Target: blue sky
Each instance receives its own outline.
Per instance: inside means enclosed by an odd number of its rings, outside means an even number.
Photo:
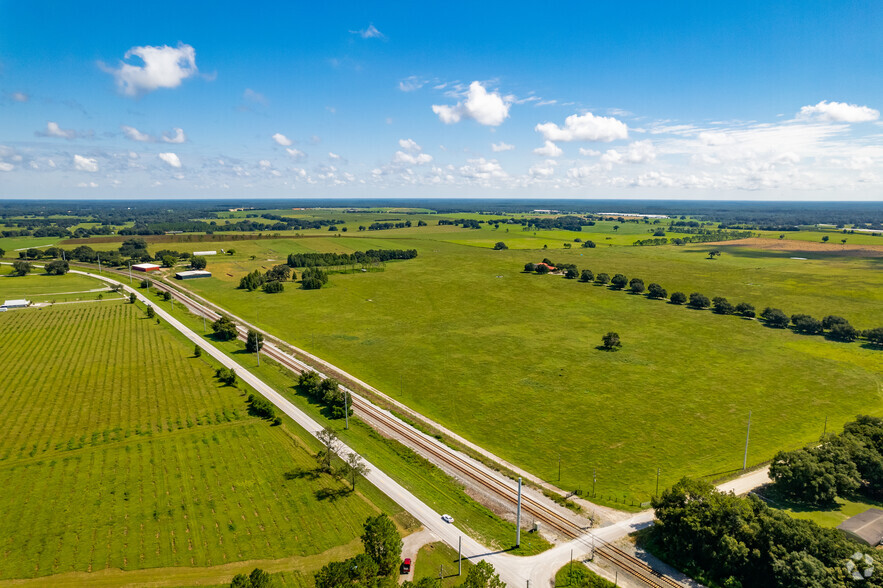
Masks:
[[[883,75],[883,2],[866,2],[488,3],[274,3],[190,2],[164,6],[97,2],[88,4],[0,1],[0,198],[335,197],[569,197],[878,200],[883,196]]]

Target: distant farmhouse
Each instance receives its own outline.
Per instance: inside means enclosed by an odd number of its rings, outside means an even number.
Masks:
[[[131,266],[133,270],[144,272],[150,272],[158,270],[162,267],[156,264],[146,263],[142,263],[140,264],[136,264]]]

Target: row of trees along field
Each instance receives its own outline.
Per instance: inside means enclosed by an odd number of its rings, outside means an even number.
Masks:
[[[651,502],[658,520],[641,536],[641,541],[648,550],[706,585],[727,588],[771,587],[786,588],[844,588],[859,585],[874,588],[883,586],[883,556],[880,552],[851,541],[838,531],[821,527],[811,521],[794,519],[784,512],[770,508],[757,496],[740,497],[718,491],[708,482],[684,478]],[[858,584],[851,573],[858,568],[860,574],[870,567],[874,570]]]
[[[829,506],[839,497],[849,497],[859,494],[874,500],[883,500],[883,419],[867,416],[858,416],[856,420],[846,424],[842,433],[827,435],[818,443],[799,450],[777,453],[771,462],[770,473],[774,490],[785,496],[797,501],[815,505]]]
[[[66,261],[60,260],[54,260],[45,264],[44,269],[45,273],[49,275],[65,275],[69,270],[69,265]],[[17,260],[12,263],[13,270],[12,275],[15,276],[24,276],[32,272],[35,268],[30,262],[23,260]]]
[[[132,238],[124,241],[117,251],[96,251],[87,245],[82,245],[70,250],[52,246],[46,249],[29,248],[18,253],[21,259],[37,260],[52,259],[74,260],[86,263],[95,263],[100,260],[103,264],[121,266],[128,262],[142,262],[157,261],[170,268],[182,260],[189,260],[191,266],[195,269],[204,269],[207,265],[206,257],[194,256],[190,253],[164,249],[152,254],[148,251],[148,246],[144,239]],[[227,254],[233,254],[234,250],[228,250]]]
[[[346,560],[331,562],[314,574],[315,588],[339,588],[343,586],[357,588],[395,588],[398,584],[397,577],[402,555],[403,541],[393,522],[384,513],[366,520],[361,538],[365,552]],[[505,584],[501,580],[491,564],[483,561],[471,566],[460,588],[504,588]],[[407,581],[402,584],[405,588],[438,588],[441,584],[436,578],[425,577],[413,582]]]
[[[756,318],[755,306],[746,302],[732,303],[720,296],[710,299],[702,293],[694,292],[688,296],[682,292],[674,292],[669,296],[667,290],[658,283],[651,283],[647,286],[641,278],[627,278],[624,274],[616,273],[612,277],[606,273],[594,273],[588,269],[579,270],[574,264],[561,264],[557,266],[547,258],[538,264],[529,262],[524,265],[524,272],[529,273],[547,274],[554,271],[562,273],[566,279],[577,279],[582,282],[592,282],[598,285],[606,285],[615,290],[625,290],[636,295],[644,294],[648,299],[666,300],[675,305],[684,305],[697,310],[711,309],[714,313],[722,315],[736,315],[748,319]],[[760,318],[767,326],[785,329],[790,325],[795,332],[816,335],[823,335],[830,339],[843,342],[853,342],[862,337],[873,346],[883,347],[883,327],[877,327],[861,331],[852,326],[845,318],[834,315],[827,315],[821,321],[805,314],[794,314],[789,317],[781,309],[766,307],[760,314]],[[708,256],[720,255],[719,250],[710,251]]]
[[[347,412],[349,416],[353,416],[352,399],[350,393],[341,388],[337,380],[330,378],[322,379],[316,372],[306,371],[300,374],[296,388],[302,394],[314,401],[327,407],[329,417],[333,419],[340,419],[345,417]]]

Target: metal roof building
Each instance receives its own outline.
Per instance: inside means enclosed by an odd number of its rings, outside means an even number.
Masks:
[[[211,273],[205,270],[190,270],[186,271],[178,272],[175,275],[176,278],[181,280],[190,279],[211,277],[213,275]]]
[[[14,300],[6,300],[2,306],[8,309],[19,308],[25,308],[30,305],[30,301],[23,299],[16,299]]]
[[[134,270],[143,272],[147,272],[159,270],[161,266],[156,264],[146,263],[142,263],[138,264],[135,264],[131,266]]]
[[[869,508],[869,509],[844,521],[837,528],[846,534],[850,538],[866,545],[875,546],[883,542],[883,510],[876,508]]]

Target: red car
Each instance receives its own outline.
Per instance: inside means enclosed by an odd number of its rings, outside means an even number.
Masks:
[[[401,565],[401,572],[402,574],[406,574],[410,573],[411,569],[411,560],[410,558],[406,558]]]

